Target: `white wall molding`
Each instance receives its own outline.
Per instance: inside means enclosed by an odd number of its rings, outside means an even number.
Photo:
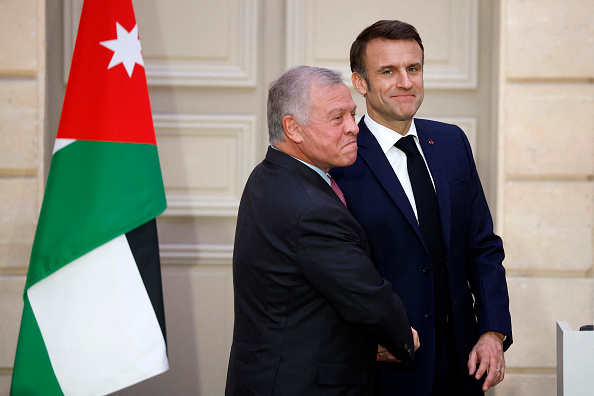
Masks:
[[[440,23],[443,29],[432,30],[431,17],[421,12],[428,5],[420,3],[403,4],[399,2],[374,0],[373,6],[366,10],[358,0],[346,0],[339,7],[358,13],[361,25],[355,28],[343,25],[340,15],[330,19],[319,9],[331,6],[316,0],[287,0],[286,9],[286,64],[287,68],[301,64],[325,67],[340,71],[346,84],[351,86],[349,56],[350,45],[362,29],[380,19],[400,19],[416,26],[423,40],[426,52],[424,80],[426,88],[447,89],[468,89],[477,87],[478,67],[478,0],[444,0],[441,4],[446,14],[439,17],[448,19]],[[328,39],[326,34],[322,37],[316,37],[321,26],[330,24],[335,37]],[[336,45],[341,49],[341,56],[327,55],[334,53]],[[327,27],[324,31],[328,33]]]
[[[161,263],[164,265],[231,265],[233,253],[233,245],[215,244],[160,244],[160,251]]]
[[[216,0],[225,2],[230,12],[235,13],[232,17],[237,19],[237,28],[232,31],[234,37],[228,37],[231,47],[228,54],[222,57],[201,53],[194,53],[183,56],[169,56],[165,54],[148,54],[144,51],[145,70],[149,86],[175,86],[236,87],[256,87],[258,52],[258,18],[259,0]],[[82,6],[83,0],[65,0],[64,9],[65,28],[64,37],[64,82],[67,82]],[[150,23],[158,24],[159,20],[139,20],[138,16],[143,10],[143,2],[134,3],[143,49],[152,44],[143,40],[143,32],[151,28]],[[158,18],[159,10],[154,10],[146,13],[152,18]],[[195,40],[212,40],[208,37],[196,37]],[[180,41],[188,38],[180,37]],[[192,31],[186,33],[192,35]]]
[[[164,215],[169,216],[236,216],[243,187],[255,164],[256,118],[250,115],[195,115],[155,114],[154,121],[160,156],[167,160],[160,162],[168,164],[169,168],[163,170],[168,207]]]

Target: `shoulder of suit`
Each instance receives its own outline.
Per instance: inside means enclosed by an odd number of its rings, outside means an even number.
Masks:
[[[422,127],[429,128],[452,129],[460,129],[457,125],[428,119],[415,118],[414,121],[417,128],[424,128]]]
[[[426,119],[415,119],[415,124],[419,138],[424,137],[429,137],[434,140],[438,135],[446,138],[450,143],[455,144],[459,142],[467,140],[465,133],[458,125]]]

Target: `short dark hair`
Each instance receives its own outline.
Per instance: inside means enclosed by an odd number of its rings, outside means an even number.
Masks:
[[[365,66],[364,58],[367,45],[370,41],[376,38],[381,38],[391,40],[415,40],[419,45],[423,54],[423,64],[424,62],[424,48],[420,36],[415,27],[407,23],[397,20],[380,20],[363,30],[352,44],[350,52],[350,61],[351,71],[360,74],[365,80],[368,86],[370,85],[369,78]]]

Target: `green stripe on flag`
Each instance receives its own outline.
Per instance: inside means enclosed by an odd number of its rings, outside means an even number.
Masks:
[[[156,145],[89,141],[77,141],[54,153],[33,247],[25,290],[40,280],[85,254],[118,236],[128,232],[156,217],[166,209],[166,202]]]
[[[23,312],[17,348],[18,352],[15,359],[11,390],[10,395],[18,396],[27,395],[38,395],[53,396],[64,395],[54,373],[44,341],[31,307],[28,297],[25,297],[25,304]],[[35,376],[35,381],[32,381],[30,376],[33,372]]]

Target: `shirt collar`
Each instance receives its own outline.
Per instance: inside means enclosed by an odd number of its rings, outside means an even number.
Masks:
[[[400,138],[405,137],[398,133],[374,121],[366,112],[365,116],[364,121],[366,125],[370,131],[375,137],[383,151],[385,154]],[[418,136],[415,124],[414,119],[406,135],[407,136],[415,136],[418,142]]]
[[[291,156],[293,158],[297,160],[310,168],[318,173],[328,184],[329,185],[331,185],[330,175],[326,173],[321,169],[315,166],[305,162],[295,157]],[[274,150],[281,151],[279,150],[273,146],[271,146]]]

